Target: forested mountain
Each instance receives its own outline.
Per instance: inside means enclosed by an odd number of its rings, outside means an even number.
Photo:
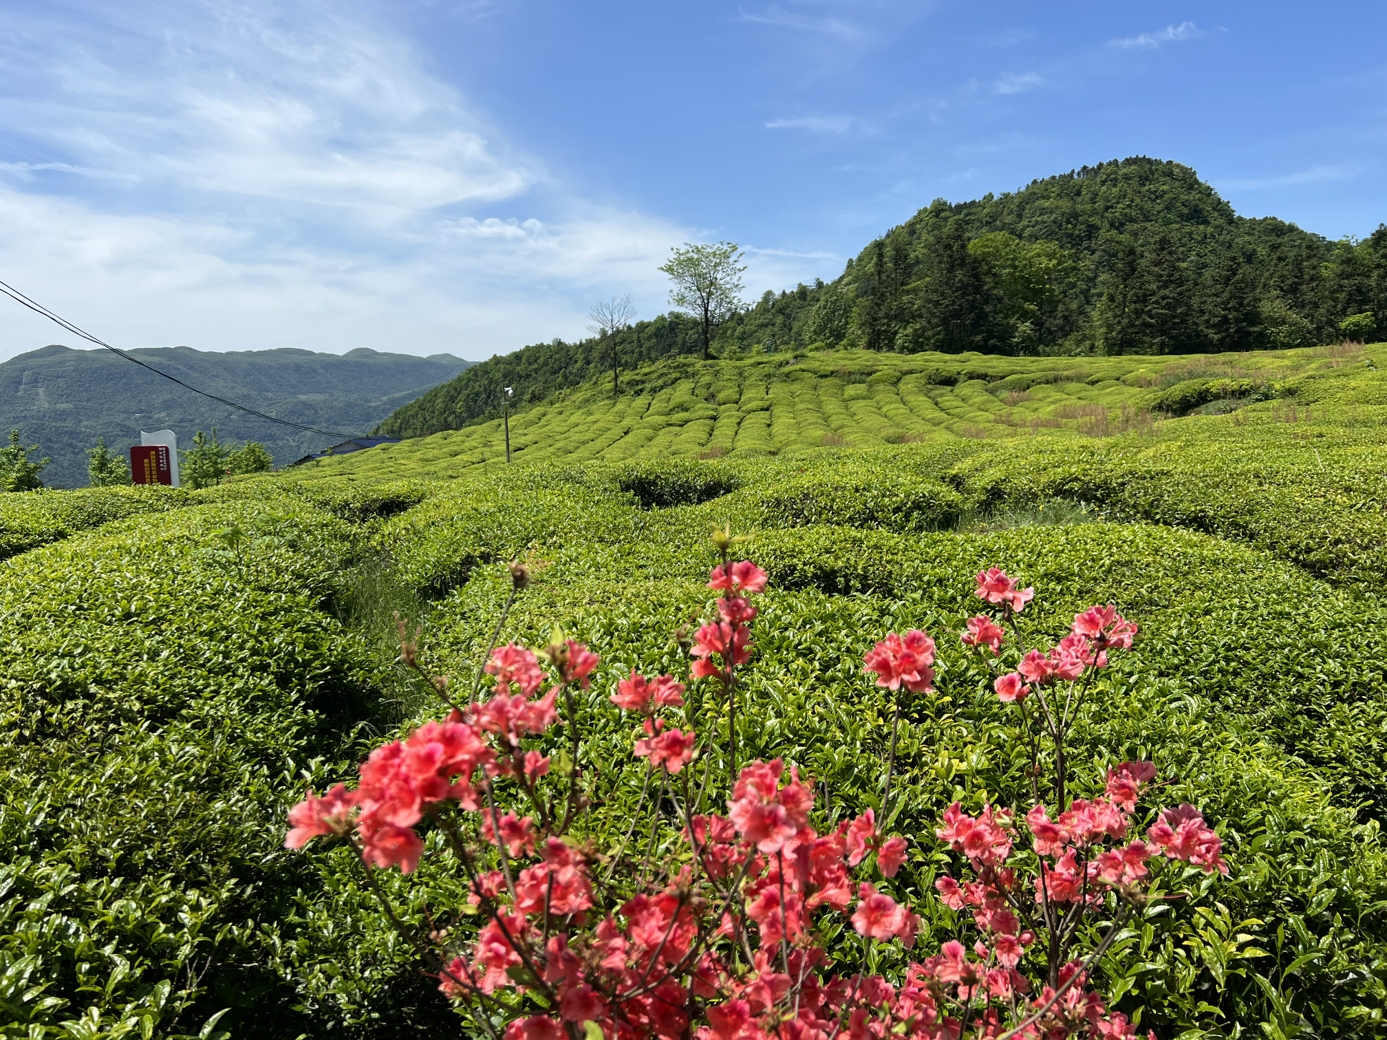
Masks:
[[[36,444],[51,461],[40,476],[49,486],[76,487],[88,484],[86,450],[102,437],[113,452],[125,453],[144,431],[172,428],[188,444],[195,431],[216,428],[220,439],[264,442],[281,466],[343,438],[301,432],[254,417],[193,393],[106,350],[76,350],[55,344],[0,363],[0,436],[17,427],[25,445]],[[360,435],[400,406],[467,368],[470,363],[445,353],[427,357],[382,353],[362,348],[338,355],[289,348],[221,354],[180,347],[135,349],[130,353],[187,383],[274,416],[326,430]]]
[[[1242,218],[1190,169],[1177,163],[1139,157],[1105,163],[1037,181],[1015,192],[957,204],[938,200],[866,247],[837,280],[765,295],[719,328],[713,351],[721,356],[820,345],[908,352],[928,350],[1014,354],[1157,354],[1280,348],[1372,335],[1376,314],[1387,328],[1387,226],[1381,226],[1364,241],[1327,239],[1275,218]],[[503,386],[514,386],[516,405],[530,404],[611,368],[610,344],[589,340],[536,345],[484,362],[398,411],[381,425],[382,432],[404,437],[460,427],[498,415]],[[700,350],[696,324],[679,314],[638,323],[615,339],[622,366]]]

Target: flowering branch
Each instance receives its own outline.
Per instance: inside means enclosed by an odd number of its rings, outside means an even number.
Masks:
[[[864,656],[864,669],[892,694],[892,729],[880,805],[821,833],[813,827],[814,787],[781,759],[737,765],[737,672],[751,659],[750,629],[767,576],[751,562],[730,559],[731,536],[721,531],[708,587],[717,592],[717,619],[700,627],[691,644],[691,678],[710,679],[728,698],[726,814],[703,812],[710,762],[695,797],[688,769],[698,754],[699,735],[678,717],[687,687],[671,675],[629,674],[608,699],[641,721],[631,752],[647,761],[639,800],[621,843],[610,854],[573,842],[567,831],[589,802],[579,762],[582,746],[574,687],[586,689],[599,658],[583,645],[557,635],[539,656],[513,642],[497,646],[508,610],[527,579],[517,571],[481,675],[494,680],[488,697],[479,678],[472,703],[370,753],[354,791],[338,784],[320,797],[312,792],[290,811],[289,848],[321,836],[352,842],[390,924],[417,949],[447,997],[467,1005],[493,1040],[502,1040],[486,1014],[501,1015],[504,1040],[770,1040],[847,1040],[1086,1037],[1119,1040],[1135,1036],[1127,1016],[1107,1010],[1091,975],[1133,913],[1150,901],[1162,863],[1177,862],[1226,873],[1219,838],[1191,805],[1163,811],[1139,839],[1133,813],[1157,774],[1150,762],[1126,762],[1108,770],[1102,795],[1072,799],[1063,742],[1112,652],[1129,649],[1137,629],[1110,605],[1077,614],[1069,634],[1049,651],[1022,650],[1019,617],[1035,594],[995,569],[978,574],[976,594],[998,612],[969,619],[961,641],[997,663],[1014,655],[1015,670],[999,669],[992,686],[1002,703],[1015,704],[1028,748],[1032,794],[1039,795],[1043,743],[1053,751],[1052,807],[1038,801],[1024,812],[987,803],[974,815],[955,802],[945,812],[935,837],[960,857],[963,874],[936,879],[937,898],[955,912],[967,911],[979,937],[970,950],[954,938],[923,959],[911,959],[922,919],[885,890],[909,859],[906,839],[885,833],[901,718],[909,703],[934,692],[937,643],[920,629],[886,636]],[[397,917],[371,871],[414,872],[425,849],[417,828],[427,820],[439,826],[485,921],[460,943],[443,928],[416,935]],[[562,695],[570,766],[551,775],[547,745]],[[1082,950],[1081,924],[1117,905],[1102,940]],[[641,863],[625,853],[645,813],[650,833]],[[401,662],[425,675],[413,638],[403,625]],[[469,848],[458,822],[474,820],[483,844]],[[835,938],[849,926],[861,939],[861,952]],[[668,798],[674,826],[661,816]]]

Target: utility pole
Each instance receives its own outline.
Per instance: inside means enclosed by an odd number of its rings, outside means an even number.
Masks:
[[[505,434],[505,443],[506,461],[508,465],[511,461],[511,452],[508,421],[508,407],[510,398],[513,396],[513,387],[508,386],[504,388],[504,394],[502,402],[503,406],[503,423]]]

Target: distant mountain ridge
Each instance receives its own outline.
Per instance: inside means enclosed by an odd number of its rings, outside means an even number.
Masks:
[[[1243,218],[1187,165],[1135,156],[1033,181],[1017,191],[960,203],[937,200],[866,246],[837,280],[765,295],[719,328],[712,351],[722,357],[823,345],[908,353],[930,350],[1014,355],[1176,354],[1302,347],[1344,338],[1340,323],[1352,315],[1359,319],[1353,339],[1387,330],[1387,225],[1362,240],[1331,240],[1275,218]],[[610,371],[610,346],[592,338],[572,343],[556,340],[488,359],[402,408],[379,426],[388,435],[408,437],[469,426],[498,416],[502,387],[513,386],[521,408]],[[637,323],[616,338],[624,367],[701,349],[694,321],[673,313]]]
[[[345,438],[338,436],[310,434],[251,416],[196,394],[106,350],[79,350],[52,344],[0,363],[0,434],[17,427],[26,445],[37,443],[51,461],[41,476],[50,487],[77,487],[87,485],[86,452],[102,436],[113,452],[126,452],[143,431],[171,428],[185,444],[197,430],[217,429],[219,438],[264,442],[281,466]],[[340,355],[290,348],[220,353],[175,347],[134,349],[128,352],[156,368],[199,388],[279,418],[347,435],[363,435],[389,414],[431,388],[454,377],[473,363],[445,353],[422,357],[359,348]]]

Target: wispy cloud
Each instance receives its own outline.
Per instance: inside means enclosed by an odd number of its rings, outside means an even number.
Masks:
[[[1242,178],[1221,179],[1216,182],[1217,187],[1232,190],[1259,190],[1280,188],[1304,184],[1354,179],[1365,170],[1362,164],[1343,165],[1319,165],[1290,174]]]
[[[739,10],[739,16],[744,21],[757,24],[776,26],[804,32],[833,36],[848,39],[856,39],[862,35],[862,30],[852,23],[833,16],[809,16],[789,11],[776,4],[760,11]]]
[[[810,115],[775,119],[764,124],[769,129],[800,129],[818,133],[841,134],[852,128],[855,122],[853,117],[845,115]]]
[[[1029,72],[1022,74],[1007,74],[1000,77],[995,81],[992,87],[992,93],[999,95],[1012,95],[1021,93],[1031,90],[1044,84],[1045,80],[1040,74],[1033,72]]]
[[[699,235],[669,220],[592,203],[549,172],[541,160],[516,148],[475,103],[432,75],[407,43],[359,7],[325,0],[228,4],[194,0],[176,6],[92,6],[67,15],[23,4],[0,10],[0,241],[0,266],[32,295],[123,346],[186,343],[211,350],[289,345],[338,351],[360,346],[478,358],[556,335],[581,335],[590,299],[631,290],[645,314],[666,309],[665,278],[656,270],[672,245]],[[0,326],[0,358],[61,337],[34,317],[7,314]],[[759,288],[804,276],[805,262],[769,256],[752,258],[748,281]]]
[[[1185,21],[1177,25],[1172,24],[1159,31],[1146,32],[1130,37],[1116,38],[1108,41],[1108,45],[1112,47],[1131,49],[1156,49],[1173,42],[1180,42],[1195,39],[1206,34],[1191,21]]]

